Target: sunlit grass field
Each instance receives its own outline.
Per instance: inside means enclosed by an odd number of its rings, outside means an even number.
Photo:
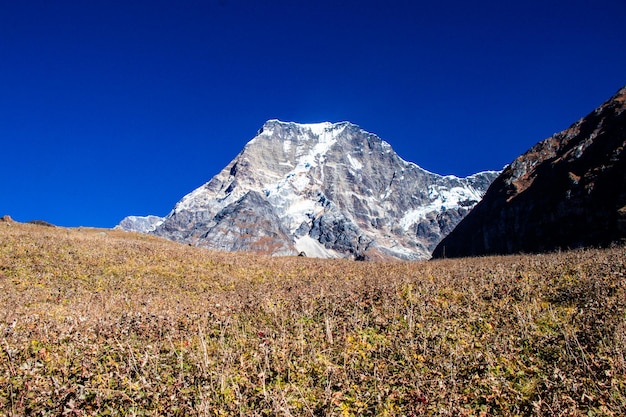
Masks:
[[[407,416],[626,415],[626,249],[582,250],[554,254],[417,262],[357,262],[296,257],[278,258],[212,252],[147,236],[111,230],[57,228],[0,221],[0,415],[77,416],[105,415],[256,416]]]

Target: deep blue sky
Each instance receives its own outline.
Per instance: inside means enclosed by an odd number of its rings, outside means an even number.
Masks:
[[[63,1],[0,0],[0,215],[8,214],[18,221],[42,219],[59,225],[113,227],[126,215],[167,214],[181,197],[210,179],[225,166],[268,119],[303,122],[349,120],[389,142],[401,157],[436,173],[466,175],[485,169],[499,169],[533,144],[566,127],[595,108],[626,83],[626,0],[582,1],[437,1],[291,0]]]

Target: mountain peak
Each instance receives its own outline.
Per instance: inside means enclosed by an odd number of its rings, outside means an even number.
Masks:
[[[334,134],[348,126],[359,127],[349,122],[330,122],[308,123],[286,122],[275,119],[271,119],[264,123],[263,127],[257,132],[258,136],[262,135],[267,136],[276,136],[282,139],[287,139],[302,138],[306,132],[310,132],[312,136],[320,139],[330,133],[332,137]]]
[[[336,122],[325,121],[313,123],[304,123],[289,121],[284,121],[277,119],[271,119],[264,122],[263,128],[268,127],[279,125],[295,127],[303,129],[309,129],[315,131],[330,129],[347,125],[358,126],[348,121],[344,121]]]
[[[258,133],[222,171],[208,182],[185,196],[157,228],[150,233],[186,243],[215,249],[238,251],[260,251],[274,255],[297,254],[302,251],[319,257],[427,259],[436,244],[477,203],[496,174],[488,173],[465,178],[445,177],[428,172],[398,156],[387,142],[349,122],[296,123],[269,119]]]

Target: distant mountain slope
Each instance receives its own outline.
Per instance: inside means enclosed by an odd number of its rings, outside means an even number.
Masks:
[[[276,255],[290,255],[304,251],[308,256],[323,257],[427,259],[439,240],[455,226],[480,199],[497,173],[483,172],[464,178],[434,174],[400,158],[387,142],[349,122],[336,123],[300,124],[272,120],[267,122],[236,158],[210,181],[184,197],[151,233],[174,240],[200,246],[228,251],[253,251]]]
[[[626,86],[594,111],[565,130],[537,144],[510,164],[494,182],[482,200],[474,209],[435,249],[432,257],[453,257],[524,252],[538,252],[592,245],[606,245],[626,238],[626,110]]]
[[[123,219],[116,227],[116,228],[125,230],[130,231],[134,231],[144,233],[148,233],[154,231],[158,225],[159,225],[163,222],[163,218],[152,215],[147,216],[128,216]]]

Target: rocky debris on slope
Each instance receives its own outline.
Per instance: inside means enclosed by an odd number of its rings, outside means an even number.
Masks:
[[[473,210],[435,249],[433,257],[452,257],[525,252],[541,252],[585,246],[603,246],[626,238],[626,126],[626,86],[594,111],[565,130],[537,144],[513,161],[494,182],[482,201]]]
[[[32,220],[25,223],[30,224],[31,224],[39,226],[52,227],[56,227],[55,225],[46,221],[42,220]]]
[[[151,233],[174,240],[204,247],[229,251],[258,251],[275,255],[295,255],[304,251],[308,256],[321,257],[427,259],[439,240],[454,227],[481,198],[497,172],[483,172],[464,178],[434,174],[400,158],[389,145],[378,137],[349,122],[309,124],[288,123],[272,120],[267,122],[236,158],[207,183],[185,196]]]

